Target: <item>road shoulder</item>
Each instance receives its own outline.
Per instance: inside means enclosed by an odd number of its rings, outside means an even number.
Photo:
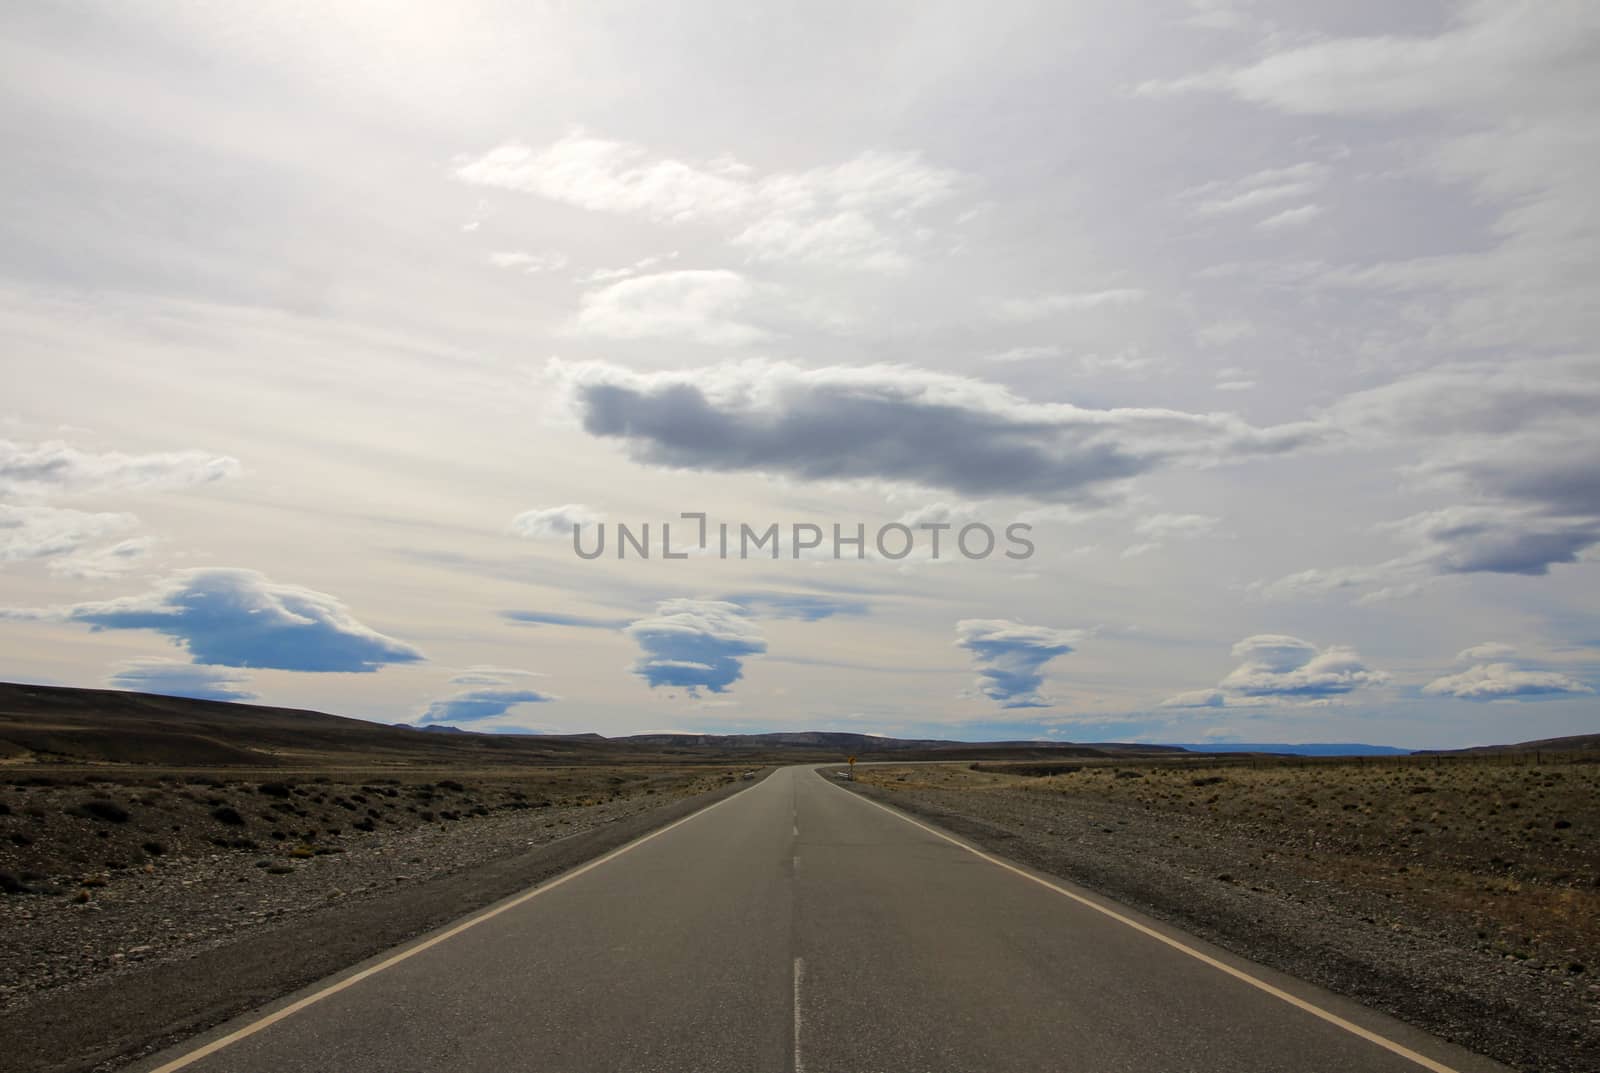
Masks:
[[[0,1073],[85,1073],[119,1068],[503,899],[555,877],[755,784],[741,780],[468,869],[357,900],[342,901],[251,932],[180,959],[136,965],[85,986],[43,995],[0,1016],[0,1037],[10,1041],[0,1052]]]
[[[1419,1031],[1459,1049],[1460,1069],[1475,1068],[1472,1056],[1484,1055],[1514,1067],[1575,1073],[1590,1068],[1586,1055],[1544,1032],[1538,1009],[1525,1009],[1515,1001],[1495,1001],[1492,985],[1479,994],[1469,988],[1436,986],[1440,967],[1408,936],[1398,963],[1350,940],[1348,922],[1336,919],[1327,929],[1317,926],[1324,917],[1321,907],[1287,904],[1280,919],[1256,904],[1223,906],[1203,895],[1199,878],[1173,884],[1160,858],[1128,848],[1129,828],[1118,826],[1116,835],[1105,835],[1098,819],[1089,829],[1104,841],[1087,849],[1059,836],[1064,832],[1012,822],[1013,817],[962,809],[963,801],[948,794],[921,794],[841,781],[839,786],[1042,876],[1058,879],[1092,897],[1099,895],[1156,927],[1174,927],[1223,958],[1265,968],[1270,982],[1304,981],[1333,998],[1347,1016],[1362,1009],[1375,1011],[1402,1033]],[[1225,885],[1208,874],[1212,887]]]

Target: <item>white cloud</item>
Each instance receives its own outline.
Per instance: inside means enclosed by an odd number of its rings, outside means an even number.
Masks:
[[[1320,649],[1310,642],[1292,636],[1265,634],[1245,638],[1234,646],[1231,653],[1243,662],[1220,682],[1215,690],[1192,691],[1175,696],[1162,703],[1166,707],[1219,707],[1267,703],[1320,704],[1361,689],[1387,683],[1389,675],[1368,668],[1353,648],[1335,645]]]
[[[927,504],[902,514],[897,520],[901,524],[914,528],[923,525],[953,525],[971,520],[977,516],[980,507],[980,503],[968,502],[951,503],[942,501]]]
[[[1052,345],[1037,345],[1033,346],[1022,346],[984,355],[982,360],[1000,363],[1021,362],[1060,357],[1062,352],[1059,347]]]
[[[662,222],[684,222],[737,215],[749,210],[754,200],[751,184],[739,167],[702,168],[669,158],[651,159],[647,150],[638,146],[591,137],[578,130],[540,150],[520,143],[506,143],[456,168],[457,178],[472,184],[528,193],[593,211],[643,216]]]
[[[675,250],[665,254],[647,256],[627,265],[616,268],[601,268],[592,270],[578,277],[577,281],[581,284],[607,283],[637,275],[641,273],[678,259],[680,253]]]
[[[500,251],[490,253],[488,257],[489,262],[496,267],[523,271],[530,274],[561,270],[568,262],[566,255],[559,252],[550,252],[532,253],[524,251]]]
[[[1255,325],[1247,320],[1234,318],[1214,322],[1201,327],[1196,333],[1196,337],[1202,344],[1213,347],[1222,346],[1252,337],[1258,332]]]
[[[1188,0],[1187,5],[1192,13],[1181,20],[1184,25],[1209,30],[1221,31],[1246,29],[1254,25],[1254,19],[1244,8],[1248,8],[1248,0],[1243,5],[1236,0]]]
[[[1562,92],[1596,85],[1592,69],[1550,70],[1565,60],[1582,61],[1600,28],[1600,15],[1584,0],[1542,0],[1537,4],[1477,0],[1462,7],[1454,27],[1434,36],[1356,37],[1326,40],[1274,52],[1254,65],[1225,73],[1219,83],[1246,99],[1298,114],[1387,115],[1411,111],[1444,111],[1470,104],[1496,110],[1505,106],[1568,110],[1579,102],[1561,97]]]
[[[1326,166],[1316,162],[1307,161],[1285,167],[1261,170],[1236,180],[1220,180],[1189,189],[1180,194],[1180,200],[1192,205],[1193,211],[1202,216],[1213,216],[1258,210],[1273,206],[1284,200],[1303,198],[1318,191],[1326,181],[1328,170]]]
[[[65,557],[52,559],[47,566],[52,573],[80,579],[102,579],[116,576],[135,568],[147,559],[156,542],[150,537],[135,537],[96,549],[79,551]]]
[[[1257,229],[1271,231],[1287,230],[1304,226],[1322,215],[1325,209],[1313,203],[1281,211],[1262,220],[1255,225]]]
[[[576,334],[615,339],[677,338],[710,345],[742,345],[765,339],[767,332],[740,318],[756,295],[756,287],[740,274],[727,270],[682,270],[630,278],[584,293],[574,325]]]
[[[1498,700],[1525,697],[1554,696],[1595,693],[1593,688],[1570,676],[1554,672],[1522,669],[1509,662],[1479,664],[1457,674],[1440,677],[1423,687],[1423,693],[1469,700]]]
[[[1041,294],[1023,298],[1001,299],[991,302],[991,308],[995,316],[1002,320],[1016,322],[1034,321],[1066,313],[1125,306],[1144,300],[1145,291],[1134,288],[1116,288],[1087,292],[1068,292]]]
[[[0,563],[48,558],[52,573],[85,579],[107,577],[126,571],[146,555],[153,542],[148,538],[129,539],[90,552],[88,545],[138,527],[139,518],[127,512],[95,512],[45,505],[42,501],[121,493],[142,493],[205,484],[235,476],[241,467],[233,458],[192,451],[139,454],[86,451],[59,441],[25,444],[0,439],[0,498],[22,502],[0,504]]]
[[[138,523],[136,516],[126,513],[91,512],[37,505],[15,506],[0,504],[0,563],[46,558],[79,552],[87,545],[136,527]]]
[[[1549,345],[1585,345],[1596,336],[1600,314],[1585,298],[1600,288],[1600,257],[1595,240],[1593,191],[1600,183],[1600,131],[1593,122],[1591,102],[1600,94],[1600,8],[1586,0],[1547,0],[1537,3],[1476,0],[1456,8],[1451,26],[1436,34],[1332,38],[1276,49],[1254,64],[1142,87],[1147,92],[1219,91],[1292,116],[1424,117],[1432,124],[1411,150],[1443,188],[1468,183],[1480,202],[1495,213],[1490,248],[1462,253],[1447,251],[1367,267],[1367,285],[1424,285],[1457,292],[1431,331],[1435,337],[1466,345],[1537,342]]]
[[[1251,591],[1269,599],[1283,599],[1324,596],[1334,592],[1354,589],[1380,581],[1385,576],[1390,564],[1368,567],[1348,567],[1310,568],[1293,573],[1269,582],[1259,581],[1251,584]]]
[[[1388,680],[1387,674],[1367,669],[1354,649],[1344,646],[1331,646],[1320,650],[1310,642],[1284,635],[1255,635],[1234,645],[1233,655],[1245,661],[1219,684],[1222,691],[1254,697],[1280,697],[1317,698],[1348,693],[1358,688],[1380,684]]]
[[[527,193],[592,211],[639,216],[665,224],[701,223],[721,227],[732,245],[745,248],[755,260],[806,262],[842,268],[896,271],[910,264],[905,248],[920,231],[914,221],[925,211],[954,197],[962,184],[957,173],[927,165],[912,153],[865,152],[843,163],[800,171],[762,174],[729,158],[698,164],[653,155],[641,146],[598,138],[577,131],[540,150],[513,142],[459,165],[456,176],[469,183]]]
[[[530,510],[517,515],[511,522],[511,531],[517,535],[529,538],[551,538],[568,539],[572,537],[575,527],[589,527],[599,524],[604,518],[603,514],[582,504],[567,504],[561,506]]]
[[[1085,373],[1097,375],[1112,374],[1138,377],[1145,375],[1161,362],[1136,347],[1128,347],[1105,353],[1087,352],[1075,356],[1075,362]]]
[[[1161,513],[1143,518],[1135,526],[1135,532],[1163,539],[1179,537],[1193,537],[1206,534],[1215,529],[1219,519],[1210,515]]]
[[[1515,647],[1503,643],[1495,642],[1485,642],[1467,648],[1458,653],[1454,660],[1459,663],[1471,663],[1483,661],[1494,661],[1503,660],[1516,654]]]
[[[474,665],[456,673],[449,680],[451,684],[477,686],[506,686],[518,679],[534,677],[546,677],[545,673],[516,668],[510,668],[491,665]]]
[[[1160,549],[1169,541],[1175,539],[1191,539],[1208,534],[1215,529],[1219,519],[1210,515],[1161,513],[1143,518],[1134,525],[1134,532],[1144,539],[1126,547],[1121,554],[1122,558],[1134,558]]]
[[[100,452],[85,451],[56,440],[28,445],[0,439],[0,497],[30,499],[122,491],[168,489],[212,482],[236,475],[240,467],[236,459],[193,451],[168,452],[131,455],[116,451]]]

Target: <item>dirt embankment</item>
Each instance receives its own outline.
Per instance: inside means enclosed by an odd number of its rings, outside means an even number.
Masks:
[[[533,770],[520,777],[464,773],[341,781],[331,778],[176,776],[140,782],[18,775],[0,790],[0,1018],[0,1072],[61,1073],[114,1068],[577,865],[752,783],[735,768]]]
[[[1492,764],[1232,764],[1217,767],[1126,765],[1029,775],[954,766],[863,769],[856,789],[924,817],[1009,857],[1098,890],[1247,957],[1345,994],[1517,1068],[1542,1073],[1587,1073],[1600,1063],[1600,765],[1509,766]]]

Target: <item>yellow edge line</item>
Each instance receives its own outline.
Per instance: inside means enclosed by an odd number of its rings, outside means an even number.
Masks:
[[[230,1033],[154,1069],[149,1073],[173,1073],[263,1030],[327,998],[460,934],[465,931],[558,887],[734,799],[758,782],[641,837],[512,899],[469,918],[446,931],[405,949],[380,962],[294,1002]]]
[[[918,821],[897,810],[865,797],[836,787],[851,797],[881,810],[995,865],[1040,885],[1110,918],[1284,1002],[1435,1073],[1460,1073],[1454,1069],[1279,988],[1253,975],[1210,956],[1180,941],[1109,908]]]

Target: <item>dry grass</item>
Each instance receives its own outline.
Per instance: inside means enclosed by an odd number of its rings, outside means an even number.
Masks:
[[[1058,795],[1117,802],[1156,814],[1181,814],[1223,837],[1247,839],[1275,864],[1321,880],[1356,886],[1430,913],[1453,930],[1474,936],[1481,948],[1518,958],[1536,957],[1590,972],[1600,938],[1600,765],[1579,763],[1511,764],[1490,759],[1448,762],[1285,763],[1273,761],[1089,766],[1052,775],[1017,774],[999,765],[866,768],[860,778],[889,788],[917,787],[978,793]]]
[[[63,894],[93,886],[91,881],[154,868],[179,859],[230,852],[275,858],[275,865],[339,850],[373,833],[423,825],[451,825],[506,811],[589,807],[632,797],[659,795],[663,800],[708,789],[737,778],[737,766],[627,766],[529,767],[513,774],[505,768],[413,771],[397,779],[389,769],[303,772],[218,770],[136,774],[124,769],[17,771],[0,783],[0,868],[9,878],[6,894]]]

